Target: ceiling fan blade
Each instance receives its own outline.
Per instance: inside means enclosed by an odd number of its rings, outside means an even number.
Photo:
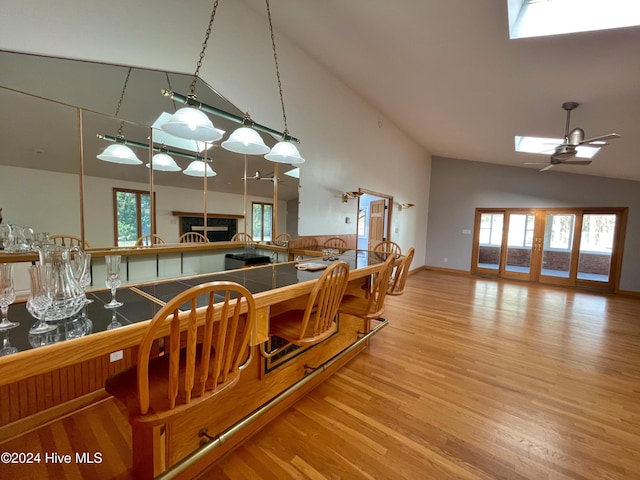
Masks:
[[[546,171],[554,167],[555,165],[553,164],[551,164],[539,170],[541,172]]]
[[[622,137],[618,134],[614,133],[609,133],[611,134],[607,134],[583,140],[580,144],[581,145],[589,144],[593,142],[599,141],[603,141],[616,139]],[[595,145],[593,146],[597,146],[599,145]]]
[[[549,163],[547,162],[523,162],[524,165],[546,165]]]
[[[560,162],[561,164],[565,164],[584,165],[588,165],[592,163],[592,161],[590,160],[568,160]]]

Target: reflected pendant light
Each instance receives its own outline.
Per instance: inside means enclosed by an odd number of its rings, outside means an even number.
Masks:
[[[176,163],[173,158],[165,153],[159,153],[154,155],[152,159],[152,163],[147,163],[146,166],[150,169],[152,165],[154,171],[165,171],[174,172],[182,170]]]
[[[108,146],[101,154],[97,155],[97,158],[104,161],[120,164],[129,165],[138,165],[143,163],[128,146],[121,144],[114,144]]]
[[[253,129],[246,126],[242,126],[237,129],[231,134],[227,140],[220,144],[223,148],[232,152],[253,155],[260,155],[269,152],[269,147],[264,142],[261,136]]]
[[[197,177],[205,177],[203,176],[212,177],[218,174],[207,164],[201,160],[193,160],[189,165],[183,172],[185,175]]]
[[[108,146],[101,154],[97,155],[97,158],[104,161],[120,164],[129,165],[139,165],[143,163],[136,155],[125,143],[123,132],[124,125],[124,121],[121,120],[116,139],[116,144]],[[129,67],[123,86],[123,88],[118,102],[115,114],[115,118],[118,118],[119,113],[124,97],[129,79],[133,68]]]

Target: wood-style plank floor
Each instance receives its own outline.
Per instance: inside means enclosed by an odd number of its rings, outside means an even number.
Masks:
[[[433,479],[542,480],[546,479],[635,480],[640,479],[640,298],[616,296],[524,283],[423,271],[409,277],[404,295],[387,299],[388,326],[372,339],[369,349],[214,466],[202,478],[229,479]],[[0,451],[102,452],[102,464],[58,466],[28,465],[16,469],[0,463],[0,478],[57,478],[128,479],[130,437],[128,423],[116,403],[110,400],[1,445]]]

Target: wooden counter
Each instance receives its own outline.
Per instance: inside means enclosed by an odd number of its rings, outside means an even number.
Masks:
[[[132,308],[130,312],[125,312],[122,327],[107,330],[111,312],[101,306],[108,301],[109,294],[103,290],[90,293],[95,302],[89,306],[89,317],[93,317],[93,332],[88,335],[32,349],[25,340],[17,341],[16,334],[24,335],[33,321],[22,304],[17,303],[10,307],[10,317],[22,324],[19,328],[6,332],[13,346],[24,345],[18,353],[0,358],[0,427],[95,391],[100,390],[107,376],[136,363],[137,347],[147,327],[148,321],[164,302],[171,298],[175,289],[182,290],[199,283],[216,280],[229,280],[244,284],[253,291],[262,329],[256,331],[255,344],[265,340],[268,316],[271,309],[282,310],[290,307],[292,303],[310,293],[315,280],[322,272],[297,271],[293,263],[284,263],[157,282],[149,282],[119,289],[116,297]],[[382,264],[372,257],[370,266],[367,253],[351,251],[342,256],[350,265],[349,290],[364,295],[369,276],[377,271]],[[253,366],[263,374],[269,369],[255,348]],[[345,341],[353,343],[355,332]]]

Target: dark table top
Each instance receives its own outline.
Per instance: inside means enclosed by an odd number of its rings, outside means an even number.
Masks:
[[[36,320],[27,312],[25,303],[15,303],[9,307],[9,320],[21,323],[18,327],[0,333],[4,344],[9,341],[11,346],[22,351],[124,326],[151,319],[161,306],[186,289],[199,284],[214,281],[231,281],[243,285],[253,294],[314,280],[320,277],[323,270],[315,271],[297,270],[296,263],[309,263],[309,261],[273,264],[161,281],[139,285],[134,287],[122,287],[117,290],[116,299],[124,304],[116,309],[105,309],[104,305],[111,300],[111,293],[107,289],[88,293],[87,297],[93,301],[77,314],[68,319],[51,322],[57,328],[52,332],[32,335],[28,332]],[[349,250],[339,255],[338,259],[346,262],[352,270],[374,265],[384,262],[384,254],[362,251]],[[316,258],[312,263],[331,264],[331,260]]]

